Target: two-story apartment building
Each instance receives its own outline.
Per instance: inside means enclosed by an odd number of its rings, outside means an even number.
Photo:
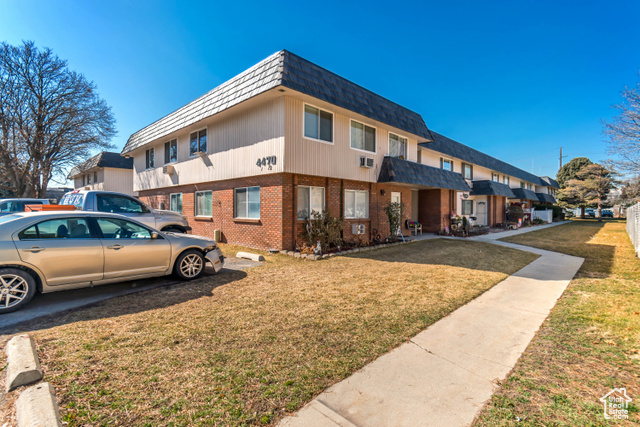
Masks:
[[[67,178],[74,181],[74,189],[100,190],[120,192],[131,195],[135,195],[133,188],[133,159],[124,157],[117,153],[104,151],[94,156],[74,167],[69,173]]]
[[[454,207],[459,210],[469,204],[461,201],[457,208],[458,192],[471,195],[473,178],[466,180],[454,164],[447,170],[445,159],[470,162],[465,156],[455,156],[432,149],[430,144],[447,146],[453,142],[430,131],[420,115],[287,51],[280,51],[194,101],[132,135],[121,153],[133,159],[134,190],[148,204],[181,212],[188,217],[194,233],[212,236],[215,229],[220,230],[225,241],[259,248],[292,249],[304,229],[304,221],[311,211],[329,210],[333,215],[345,217],[345,239],[367,239],[376,234],[387,236],[389,231],[383,207],[391,201],[400,201],[407,206],[406,219],[419,221],[432,231],[442,230]],[[488,190],[475,189],[486,192],[488,222],[501,222],[510,185],[493,186]],[[531,185],[542,185],[539,178],[532,176]],[[482,165],[473,164],[480,177]]]

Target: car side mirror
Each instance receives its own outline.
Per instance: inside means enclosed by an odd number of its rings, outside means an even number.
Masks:
[[[159,236],[158,232],[154,231],[152,231],[151,234],[151,239],[154,240],[158,238]]]

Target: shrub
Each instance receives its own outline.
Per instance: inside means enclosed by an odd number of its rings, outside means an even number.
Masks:
[[[391,239],[395,237],[404,217],[405,212],[406,208],[404,204],[395,202],[390,202],[384,207],[384,211],[387,216],[389,225]]]
[[[521,206],[520,206],[513,205],[508,207],[507,214],[510,222],[518,222],[519,219],[523,219],[524,217],[524,212]]]
[[[305,224],[307,243],[314,247],[319,240],[323,252],[335,247],[342,245],[343,241],[342,236],[344,221],[340,218],[335,217],[326,210],[322,212],[313,211],[310,218],[307,219]]]

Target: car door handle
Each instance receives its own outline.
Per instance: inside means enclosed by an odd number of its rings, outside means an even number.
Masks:
[[[116,244],[114,245],[106,247],[109,249],[112,249],[117,250],[122,248],[125,247],[119,244]]]
[[[38,246],[34,246],[30,248],[26,248],[22,250],[24,251],[31,252],[39,252],[45,250],[45,248],[37,247]]]

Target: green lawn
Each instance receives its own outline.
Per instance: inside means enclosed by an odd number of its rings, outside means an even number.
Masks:
[[[603,408],[599,398],[615,387],[626,387],[629,395],[633,398],[630,419],[622,424],[640,424],[639,403],[640,391],[640,260],[636,257],[622,221],[614,220],[599,223],[594,220],[576,220],[569,224],[504,239],[511,242],[583,257],[585,262],[508,378],[476,421],[476,425],[513,425],[536,426],[589,426],[608,425],[603,416]]]

